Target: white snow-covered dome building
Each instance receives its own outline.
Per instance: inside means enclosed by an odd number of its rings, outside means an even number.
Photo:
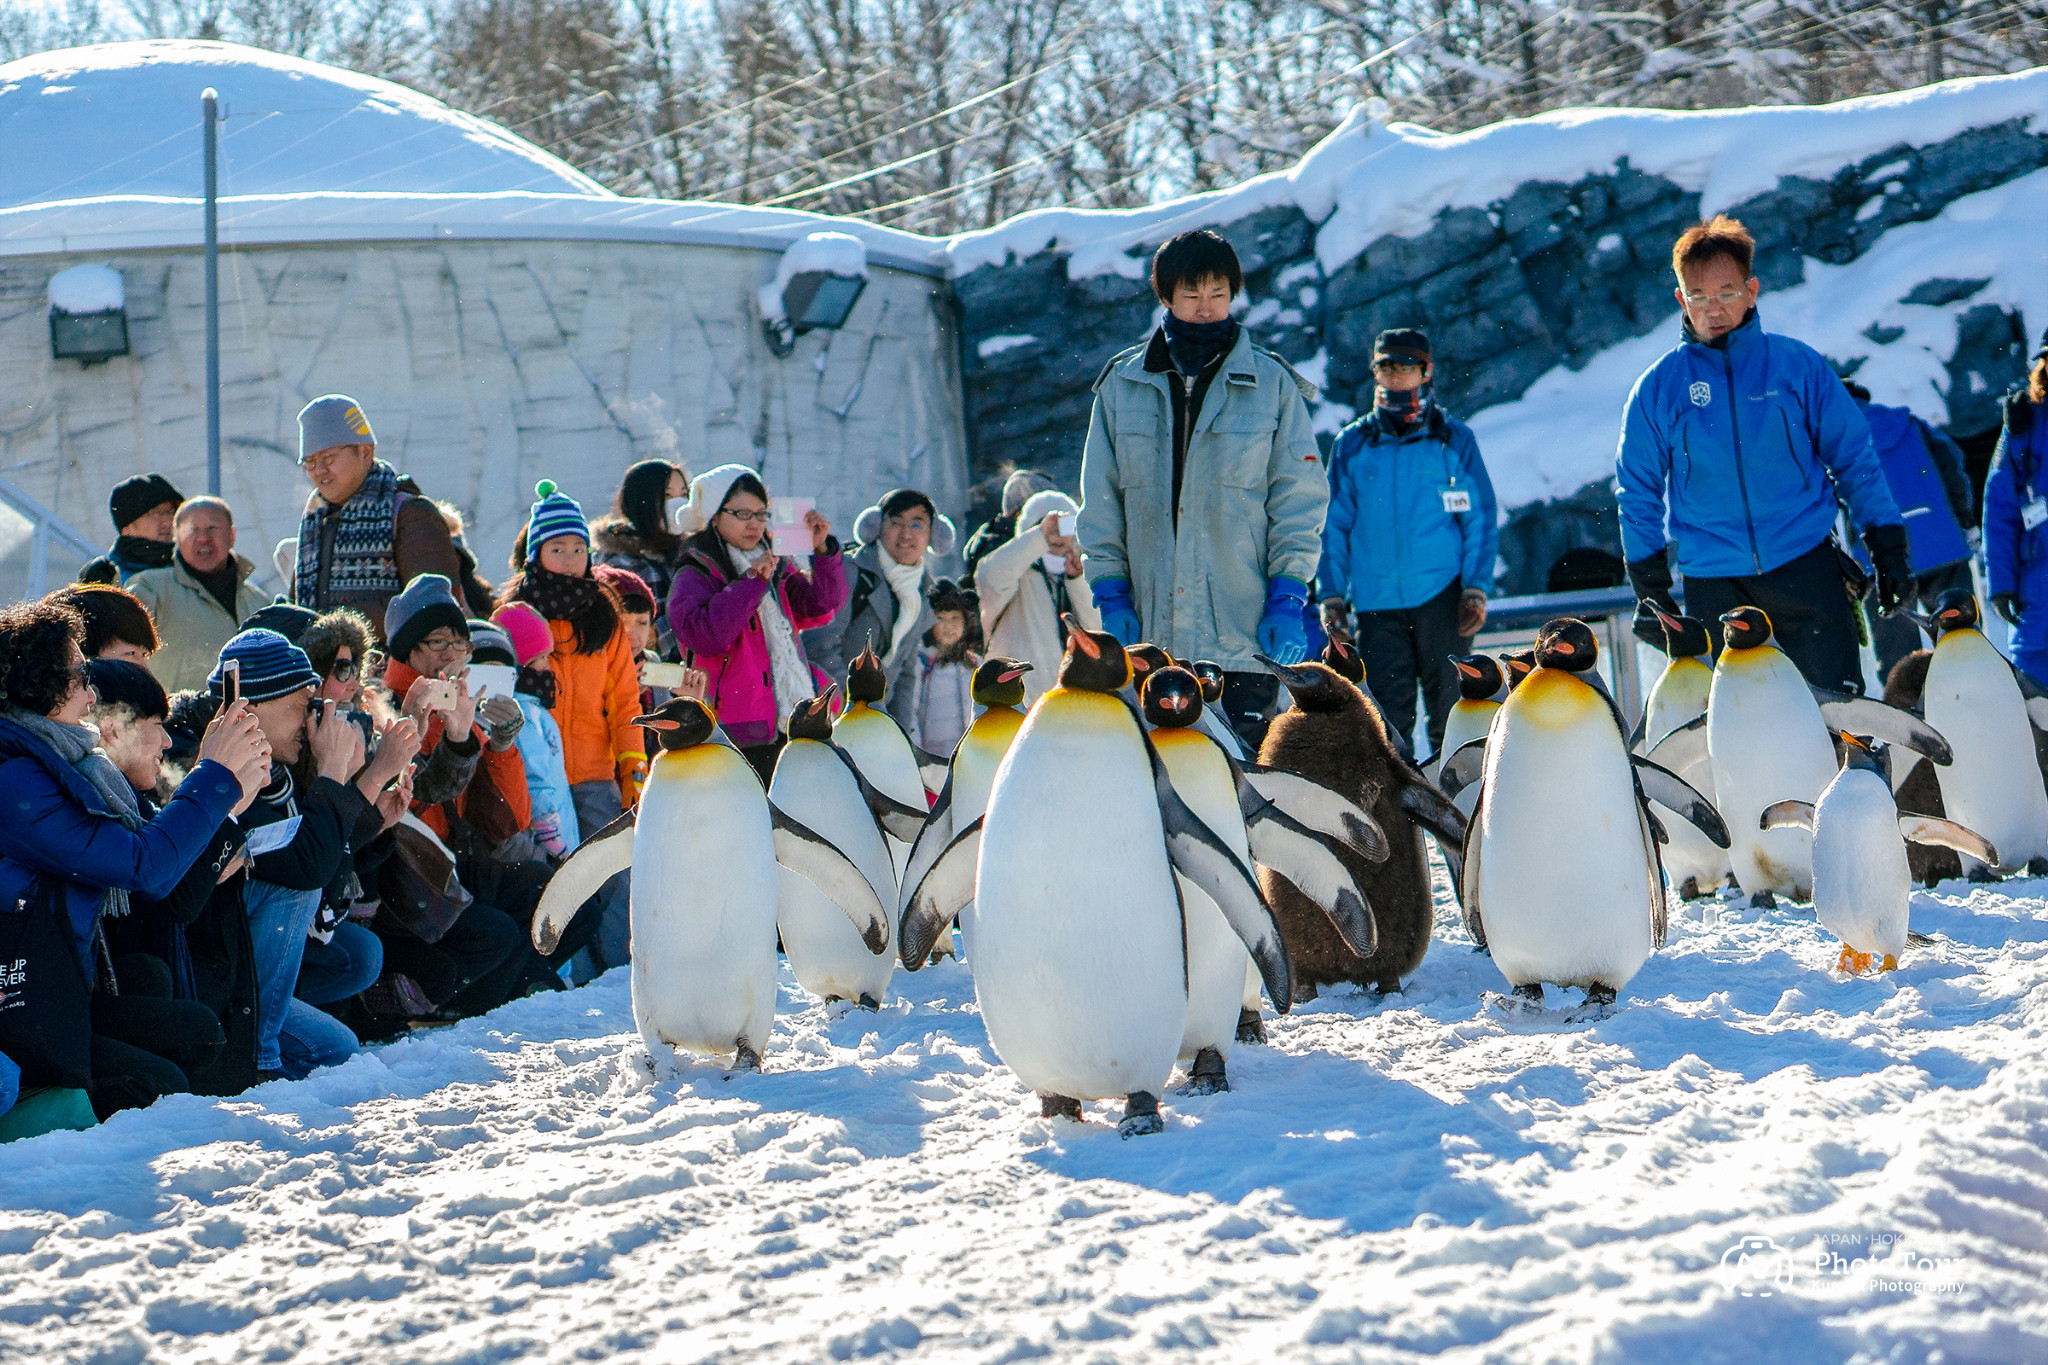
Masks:
[[[219,135],[222,491],[237,511],[242,550],[274,586],[269,546],[296,531],[308,487],[296,466],[296,410],[317,394],[344,391],[361,400],[388,459],[466,513],[485,574],[496,577],[539,477],[553,478],[597,516],[629,463],[661,455],[696,471],[730,460],[761,468],[772,490],[811,497],[843,527],[881,490],[915,483],[957,516],[966,502],[967,460],[952,304],[934,242],[913,235],[795,212],[619,197],[506,130],[389,82],[223,42],[147,41],[43,53],[0,70],[0,597],[27,590],[33,526],[51,528],[50,582],[111,537],[105,499],[115,481],[159,469],[190,496],[206,487],[202,90],[217,89],[224,116]],[[763,292],[791,245],[826,227],[860,239],[867,281],[841,328],[808,331],[785,358],[764,337]],[[95,364],[55,355],[52,278],[83,265],[114,270],[127,351]],[[68,291],[103,306],[110,282],[103,269],[58,280],[54,301],[81,308]],[[844,267],[851,243],[823,255]]]

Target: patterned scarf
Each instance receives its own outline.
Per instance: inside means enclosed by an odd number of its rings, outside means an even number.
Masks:
[[[391,465],[379,458],[356,493],[337,509],[315,492],[309,497],[300,530],[293,599],[300,605],[319,610],[332,605],[343,595],[396,594],[404,588],[395,559],[396,516],[401,496],[398,475]],[[324,599],[319,599],[319,572],[323,521],[338,516]]]
[[[768,648],[771,668],[771,684],[776,707],[778,732],[786,731],[788,718],[797,705],[816,695],[817,685],[803,654],[792,625],[782,609],[780,593],[772,583],[756,610]],[[765,543],[748,552],[727,542],[727,553],[736,570],[743,575],[770,550]]]

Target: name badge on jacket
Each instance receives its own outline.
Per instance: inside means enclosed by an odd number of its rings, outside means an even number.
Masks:
[[[1469,490],[1453,486],[1440,489],[1440,494],[1445,512],[1451,514],[1466,513],[1472,511],[1472,496]]]
[[[2048,520],[2048,498],[2037,494],[2033,499],[2022,506],[2023,529],[2032,530]]]

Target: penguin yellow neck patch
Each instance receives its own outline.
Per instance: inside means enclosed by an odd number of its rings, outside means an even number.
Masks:
[[[1513,710],[1519,723],[1548,727],[1563,727],[1580,723],[1596,711],[1605,712],[1605,705],[1598,692],[1575,675],[1560,669],[1538,668],[1513,692],[1505,705]]]

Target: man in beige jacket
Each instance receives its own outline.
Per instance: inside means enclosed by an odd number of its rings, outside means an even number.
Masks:
[[[187,499],[177,511],[174,523],[174,554],[170,565],[138,573],[126,586],[151,614],[162,648],[146,664],[167,692],[204,688],[222,647],[237,633],[241,622],[271,601],[269,595],[249,585],[252,563],[234,553],[235,535],[232,512],[226,502],[213,496]]]
[[[1032,663],[1033,671],[1024,675],[1027,707],[1055,684],[1067,634],[1060,618],[1068,610],[1088,629],[1101,630],[1100,618],[1083,567],[1076,521],[1078,507],[1069,496],[1055,489],[1034,493],[1019,510],[1015,536],[981,558],[975,573],[988,654]],[[1069,530],[1060,531],[1063,517]]]

